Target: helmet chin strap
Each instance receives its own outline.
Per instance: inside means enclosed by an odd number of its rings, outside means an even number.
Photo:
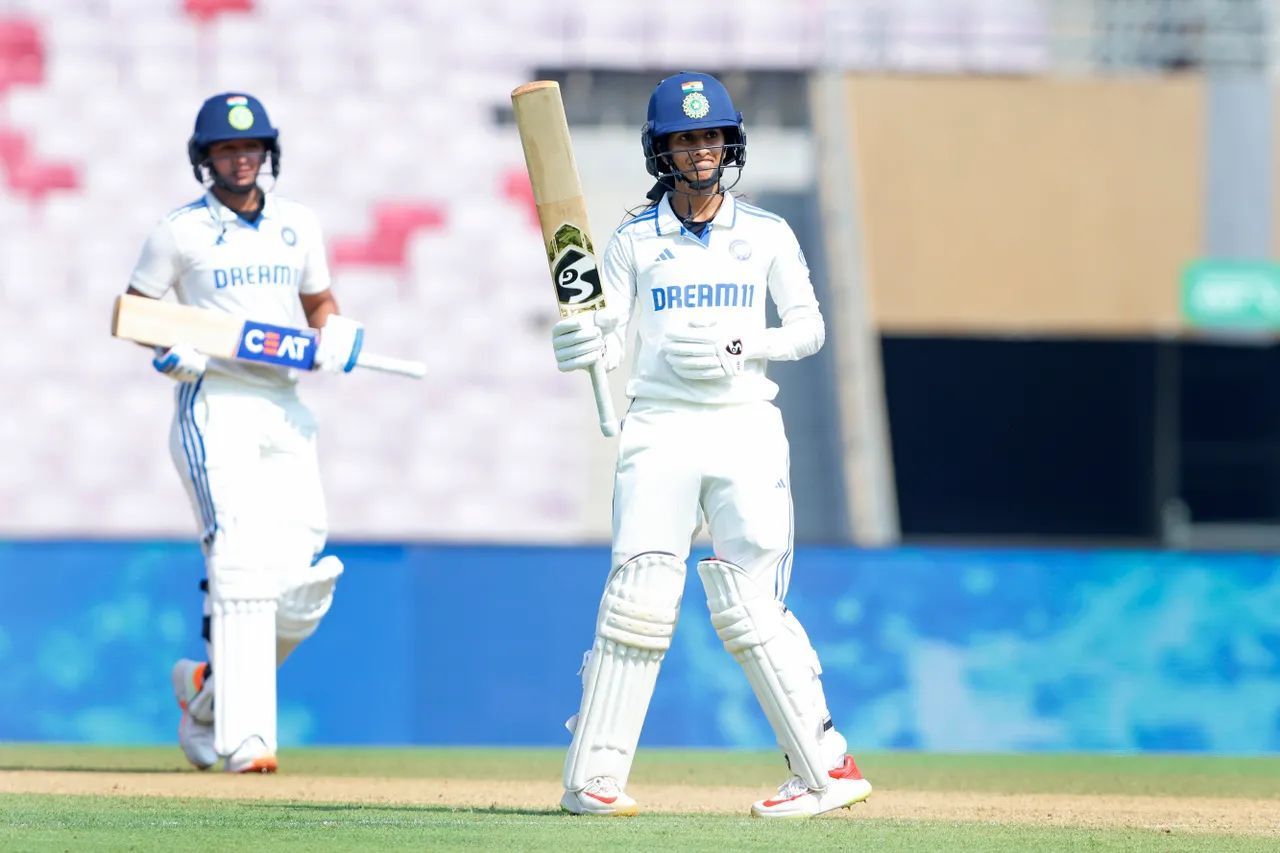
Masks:
[[[723,175],[723,167],[717,165],[713,174],[708,179],[694,180],[690,180],[684,177],[682,173],[677,174],[677,181],[685,184],[693,190],[699,192],[709,189],[718,185]]]
[[[214,185],[226,191],[235,195],[248,195],[258,188],[256,181],[248,186],[240,186],[231,184],[222,179],[221,176],[215,176],[213,180]]]

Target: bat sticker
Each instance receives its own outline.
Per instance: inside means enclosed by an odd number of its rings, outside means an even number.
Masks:
[[[311,369],[314,363],[316,338],[314,331],[275,326],[266,323],[246,322],[242,331],[236,357],[240,359],[257,361],[305,370]]]
[[[590,241],[578,227],[566,223],[560,226],[555,233],[548,248],[552,274],[557,292],[557,299],[563,306],[586,307],[603,298],[603,294],[596,261]]]

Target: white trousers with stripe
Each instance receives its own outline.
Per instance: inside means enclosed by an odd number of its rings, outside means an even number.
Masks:
[[[212,372],[196,383],[180,384],[176,391],[176,408],[170,434],[170,453],[189,497],[206,554],[216,544],[240,554],[249,554],[268,571],[309,565],[323,547],[327,533],[327,519],[316,453],[316,423],[310,411],[298,398],[294,390],[257,387]]]
[[[706,521],[716,556],[746,569],[760,589],[771,589],[777,599],[783,600],[790,580],[793,534],[793,513],[789,474],[789,447],[778,408],[767,402],[712,406],[676,402],[636,400],[627,413],[621,435],[615,481],[613,513],[613,567],[647,551],[664,551],[685,561],[702,518]]]
[[[176,391],[176,409],[170,435],[171,454],[194,509],[206,557],[205,636],[212,666],[215,748],[222,756],[256,758],[276,751],[276,667],[283,658],[279,598],[300,570],[308,568],[325,543],[327,523],[315,449],[315,420],[291,388],[259,388],[212,372],[196,383],[180,385]],[[290,651],[299,641],[295,638],[285,645]]]
[[[667,552],[683,565],[701,521],[705,518],[717,557],[745,571],[761,598],[778,602],[774,618],[790,640],[769,636],[773,682],[804,686],[810,707],[804,716],[830,726],[817,657],[797,620],[780,605],[789,585],[792,554],[793,512],[789,478],[789,449],[779,410],[769,402],[717,406],[637,400],[628,411],[621,434],[614,492],[612,572],[601,605],[596,641],[582,664],[584,699],[570,726],[575,735],[566,762],[565,789],[579,791],[595,776],[610,776],[625,786],[666,645],[636,642],[617,627],[642,627],[640,634],[650,639],[679,611],[681,587],[664,562],[628,562],[647,552]],[[769,709],[781,708],[788,695],[766,695]],[[629,566],[631,574],[618,583],[619,566]],[[791,743],[779,733],[779,745]]]

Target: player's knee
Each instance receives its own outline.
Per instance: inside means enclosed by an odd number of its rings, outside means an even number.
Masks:
[[[670,553],[653,551],[634,556],[612,571],[606,585],[598,616],[597,636],[626,646],[663,651],[669,647],[678,617],[685,579],[685,563]]]
[[[226,540],[222,540],[211,552],[206,562],[207,590],[210,600],[214,602],[233,601],[273,600],[280,594],[280,579],[260,560],[254,559],[249,551],[229,546]]]
[[[279,639],[300,642],[313,634],[332,605],[337,580],[343,572],[344,568],[340,560],[333,556],[328,556],[302,571],[287,574],[284,583],[284,588],[277,601],[276,622],[276,634]]]
[[[726,650],[734,654],[767,643],[785,629],[785,608],[769,591],[756,582],[751,572],[735,563],[713,558],[700,561],[697,568],[706,593],[713,625]]]

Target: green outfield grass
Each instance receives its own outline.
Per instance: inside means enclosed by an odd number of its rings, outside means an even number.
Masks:
[[[227,804],[188,800],[0,795],[0,849],[29,851],[80,850],[178,851],[241,850],[315,851],[406,850],[671,851],[888,851],[963,850],[1017,853],[1030,850],[1203,851],[1275,851],[1277,839],[1205,835],[1172,835],[1140,830],[1093,830],[915,821],[845,821],[768,822],[742,817],[653,815],[634,819],[590,820],[545,811],[461,810],[416,806],[395,807],[254,803]]]
[[[428,849],[519,850],[858,850],[863,851],[984,850],[1270,851],[1280,844],[1277,837],[1128,829],[1090,829],[1008,824],[875,819],[769,822],[734,816],[651,814],[632,819],[594,820],[565,816],[552,809],[464,809],[424,805],[375,805],[168,798],[0,794],[0,850],[295,850],[320,851]],[[1280,759],[1164,756],[1060,755],[995,756],[868,753],[858,756],[865,773],[881,791],[975,791],[997,793],[1059,793],[1280,799]],[[561,750],[367,749],[294,749],[281,751],[282,766],[290,776],[365,776],[369,777],[545,780],[559,778]],[[650,750],[641,753],[632,778],[636,783],[774,785],[784,772],[775,754]],[[0,745],[0,769],[80,770],[91,772],[189,772],[176,748],[125,748]]]
[[[1057,793],[1280,798],[1280,758],[1161,755],[1066,754],[984,755],[895,752],[860,752],[855,754],[862,771],[878,788],[939,791],[962,790],[1013,793]],[[281,750],[281,765],[291,774],[377,777],[486,779],[491,778],[543,779],[559,777],[564,751],[552,749],[375,748],[313,748]],[[646,783],[775,785],[786,773],[779,753],[654,749],[640,749],[631,779]],[[0,769],[171,771],[190,769],[175,747],[111,747],[72,745],[0,745]]]

